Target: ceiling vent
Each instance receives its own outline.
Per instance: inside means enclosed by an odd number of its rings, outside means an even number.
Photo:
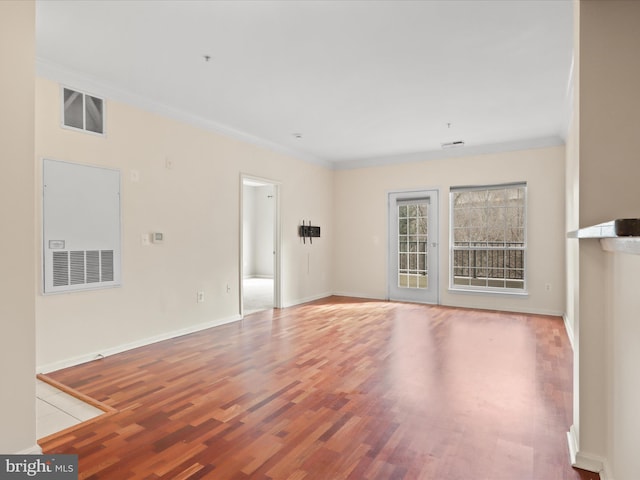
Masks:
[[[446,143],[442,143],[441,146],[444,149],[448,149],[462,147],[464,146],[464,141],[460,141],[462,140],[458,141],[455,141]]]

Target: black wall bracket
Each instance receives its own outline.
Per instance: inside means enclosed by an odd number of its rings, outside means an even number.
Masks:
[[[306,243],[307,237],[312,245],[312,240],[315,236],[316,238],[320,237],[320,226],[312,226],[310,220],[308,226],[304,220],[301,226],[299,226],[299,236],[303,238],[303,242]]]

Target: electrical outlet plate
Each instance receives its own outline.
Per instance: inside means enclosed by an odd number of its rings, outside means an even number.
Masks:
[[[205,291],[197,291],[197,303],[202,303],[205,301],[204,292]]]

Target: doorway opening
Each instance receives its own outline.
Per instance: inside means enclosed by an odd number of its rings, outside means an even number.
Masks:
[[[279,214],[279,184],[269,180],[245,175],[241,175],[241,231],[240,266],[241,279],[240,292],[240,312],[242,316],[259,311],[280,307],[280,237]]]

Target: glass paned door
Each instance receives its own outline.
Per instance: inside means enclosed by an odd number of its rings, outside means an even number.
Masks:
[[[428,288],[428,251],[427,247],[429,239],[428,232],[428,199],[397,201],[398,239],[398,286],[406,288]]]
[[[389,236],[390,240],[389,269],[389,299],[426,303],[437,303],[437,191],[423,191],[421,192],[400,192],[389,194]]]

